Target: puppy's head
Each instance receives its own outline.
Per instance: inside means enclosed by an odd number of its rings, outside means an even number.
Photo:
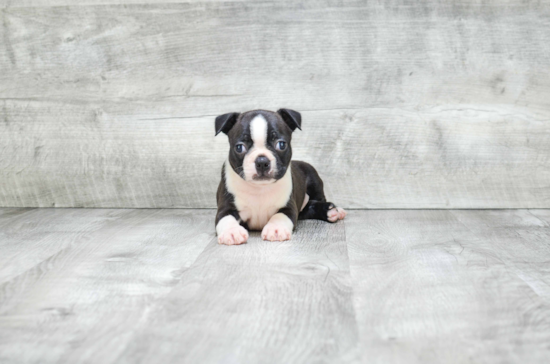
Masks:
[[[292,157],[291,138],[292,133],[296,128],[301,129],[301,116],[298,112],[287,109],[281,109],[276,112],[261,110],[255,110],[242,113],[230,113],[218,116],[215,122],[216,135],[222,132],[228,135],[230,147],[228,160],[234,171],[247,181],[258,184],[267,184],[275,182],[285,175]]]

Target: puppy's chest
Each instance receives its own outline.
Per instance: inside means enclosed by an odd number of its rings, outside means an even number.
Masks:
[[[235,207],[239,213],[241,220],[247,223],[249,228],[253,230],[261,230],[278,210],[286,206],[291,197],[292,189],[292,175],[289,167],[283,177],[274,183],[259,185],[261,184],[248,183],[238,175],[230,166],[229,161],[225,165],[225,182],[227,191],[233,195]]]
[[[271,217],[287,204],[290,197],[290,190],[285,188],[273,188],[258,194],[258,191],[241,191],[235,195],[235,205],[242,220],[247,223],[249,228],[253,230],[261,230],[267,223]]]

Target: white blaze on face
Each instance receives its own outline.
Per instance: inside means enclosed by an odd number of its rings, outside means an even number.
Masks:
[[[261,115],[257,115],[250,123],[250,132],[253,143],[252,147],[248,152],[243,161],[243,169],[246,181],[253,181],[254,176],[257,174],[256,169],[255,162],[258,157],[262,155],[266,157],[270,160],[271,167],[269,173],[274,176],[277,171],[276,168],[276,160],[272,152],[268,149],[266,147],[268,136],[268,124],[265,118]]]
[[[265,148],[265,144],[267,139],[267,122],[262,115],[258,115],[250,122],[250,131],[253,142],[255,147],[260,148]]]

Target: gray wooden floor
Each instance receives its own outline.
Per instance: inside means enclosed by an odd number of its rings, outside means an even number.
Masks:
[[[257,233],[243,246],[218,246],[214,238],[213,210],[173,210],[44,209],[0,208],[0,363],[161,363],[178,362],[201,363],[318,363],[360,362],[377,363],[543,363],[550,357],[550,210],[385,210],[351,211],[345,221],[334,225],[313,221],[301,222],[291,242],[262,242]]]

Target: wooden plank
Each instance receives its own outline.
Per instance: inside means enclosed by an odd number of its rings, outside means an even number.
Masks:
[[[103,228],[107,224],[126,214],[125,210],[68,209],[24,210],[1,209],[0,224],[0,285],[22,274],[69,247],[84,243],[95,233]]]
[[[24,214],[30,211],[35,210],[31,208],[0,208],[0,226],[4,225],[2,224],[8,222],[10,217],[22,214]]]
[[[296,135],[295,156],[313,163],[326,180],[330,198],[347,208],[542,208],[550,206],[550,129],[550,74],[541,71],[550,61],[548,20],[550,9],[536,2],[506,1],[448,3],[429,0],[415,2],[397,1],[392,4],[356,1],[343,3],[327,1],[309,3],[281,1],[129,5],[16,7],[1,10],[0,84],[0,206],[127,207],[214,207],[220,166],[227,148],[222,137],[212,142],[212,119],[222,112],[266,108],[292,107],[304,113],[304,132]],[[27,5],[67,5],[61,2],[36,2]]]
[[[531,214],[538,218],[542,221],[548,223],[550,226],[550,209],[535,209],[531,210],[528,210]]]
[[[542,362],[550,355],[549,342],[550,301],[544,291],[548,286],[550,271],[542,263],[550,259],[550,253],[547,242],[550,237],[548,226],[526,211],[355,211],[346,218],[348,244],[355,306],[364,361],[379,363],[442,363],[476,362],[491,363],[514,362]]]
[[[328,363],[357,362],[357,334],[352,302],[348,261],[343,222],[333,225],[317,221],[299,222],[298,229],[290,242],[264,242],[256,232],[246,245],[235,247],[219,246],[214,240],[210,244],[167,297],[154,308],[136,331],[136,335],[117,362],[165,362],[216,363],[224,362],[247,363],[267,362],[294,363],[324,362]]]
[[[79,103],[126,101],[137,103],[154,100],[167,105],[162,116],[215,115],[222,112],[255,108],[295,107],[300,110],[339,108],[474,104],[486,106],[506,104],[549,109],[548,88],[550,76],[532,67],[548,63],[547,40],[550,31],[547,26],[548,7],[518,1],[479,3],[475,1],[455,4],[426,0],[411,4],[403,0],[391,5],[350,1],[343,5],[328,0],[308,3],[281,1],[133,5],[13,8],[2,11],[4,26],[0,28],[5,46],[0,56],[2,89],[0,97],[28,101],[35,99]]]
[[[294,158],[312,162],[324,180],[328,197],[340,206],[355,208],[418,208],[546,207],[550,202],[550,127],[527,109],[459,110],[438,107],[418,111],[410,109],[371,109],[303,112],[303,131],[295,133],[293,143]],[[0,124],[1,166],[0,205],[8,206],[73,207],[215,207],[215,192],[219,183],[221,166],[227,155],[228,145],[224,135],[213,138],[213,117],[159,120],[139,120],[141,113],[149,113],[153,105],[145,106],[112,105],[96,115],[90,106],[33,103],[31,108],[10,101],[12,125]],[[91,119],[87,124],[58,118],[58,114],[76,115],[75,119]],[[30,141],[29,135],[41,135]]]
[[[84,0],[76,2],[72,0],[0,0],[0,8],[40,7],[63,6],[87,6],[94,5],[92,6],[105,5],[120,5],[143,4],[158,4],[181,3],[185,4],[190,3],[196,3],[225,2],[228,0]],[[231,0],[231,2],[246,1],[253,1],[251,0]]]
[[[461,211],[452,211],[458,220],[478,236],[486,235],[489,228],[491,230],[490,239],[490,244],[496,251],[495,255],[505,264],[508,269],[522,279],[545,304],[544,308],[550,308],[550,224],[548,219],[550,210],[523,210],[517,211],[512,210],[508,211],[469,212]],[[537,311],[536,315],[540,314],[546,317],[546,325],[550,328],[550,311]]]
[[[132,331],[147,314],[154,301],[168,294],[214,235],[213,220],[215,211],[167,210],[126,210],[91,234],[90,224],[82,218],[90,210],[79,210],[80,218],[73,219],[73,226],[67,227],[66,221],[52,219],[48,229],[44,229],[43,235],[60,235],[55,231],[68,229],[67,234],[80,227],[84,233],[68,246],[0,286],[0,363],[113,362],[131,338]],[[19,255],[9,264],[13,266],[25,263],[31,250],[47,250],[53,239],[29,236],[37,244],[22,246],[27,252]],[[36,223],[46,221],[45,215],[64,213],[68,216],[75,215],[72,210],[44,209],[34,218]],[[96,210],[96,214],[112,215],[112,211]],[[20,230],[21,237],[29,235],[25,228]]]
[[[550,302],[550,247],[550,210],[416,211],[351,211],[345,221],[333,225],[315,221],[302,221],[292,241],[281,243],[262,242],[255,232],[248,244],[236,248],[216,245],[212,223],[214,211],[164,210],[0,209],[0,266],[15,267],[39,256],[41,250],[54,249],[56,237],[69,242],[43,261],[0,283],[0,363],[99,362],[203,362],[379,362],[383,363],[542,362],[548,357]],[[22,253],[3,259],[13,244],[18,244]]]

